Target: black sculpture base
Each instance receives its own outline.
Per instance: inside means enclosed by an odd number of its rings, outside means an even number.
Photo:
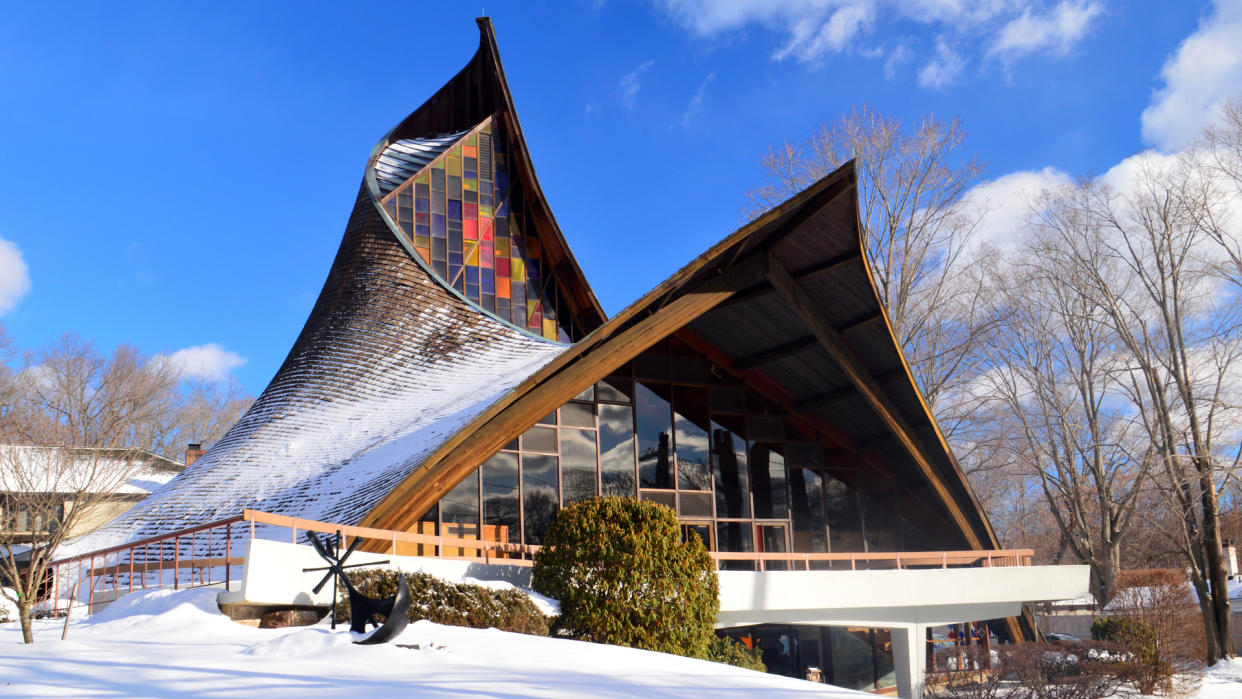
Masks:
[[[398,591],[395,596],[382,599],[371,598],[363,595],[350,586],[349,593],[350,598],[351,632],[365,633],[368,623],[376,627],[376,631],[370,636],[354,643],[364,645],[386,643],[398,636],[408,625],[408,613],[411,603],[410,593],[404,576],[398,574]],[[375,615],[382,615],[386,617],[382,625],[375,621]]]

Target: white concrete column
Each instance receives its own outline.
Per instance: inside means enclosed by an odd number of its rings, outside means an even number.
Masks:
[[[928,627],[922,624],[914,624],[910,626],[890,628],[898,693],[900,699],[921,699],[926,668],[926,631]]]

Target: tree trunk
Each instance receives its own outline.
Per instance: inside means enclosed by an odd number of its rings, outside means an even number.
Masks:
[[[25,596],[17,603],[24,644],[31,644],[35,641],[33,637],[31,606],[28,602]]]

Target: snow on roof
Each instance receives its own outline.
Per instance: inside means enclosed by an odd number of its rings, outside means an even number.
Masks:
[[[95,448],[0,445],[0,491],[76,493],[80,492],[145,495],[163,486],[184,468],[181,463],[145,450],[114,448]]]
[[[281,369],[253,406],[225,436],[175,479],[109,524],[61,546],[59,557],[79,554],[240,514],[244,508],[354,525],[443,442],[561,352],[566,346],[529,335],[481,312],[448,291],[408,255],[376,213],[372,199],[364,192],[355,208],[339,253],[310,318]]]

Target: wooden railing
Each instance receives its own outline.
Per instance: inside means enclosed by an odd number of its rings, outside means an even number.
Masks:
[[[85,606],[88,614],[99,604],[109,602],[136,589],[184,588],[231,583],[233,567],[243,565],[244,557],[233,556],[235,527],[243,521],[244,516],[237,516],[54,561],[49,564],[48,589],[40,611],[58,616],[74,607]]]
[[[236,577],[234,569],[244,564],[244,556],[233,556],[242,540],[256,538],[258,527],[287,529],[289,543],[305,544],[305,531],[340,536],[339,545],[348,546],[355,538],[364,540],[363,550],[394,555],[428,557],[530,567],[540,546],[515,544],[483,538],[388,530],[317,521],[247,509],[240,515],[52,562],[43,611],[58,615],[73,607],[85,606],[88,612],[133,590],[229,585]],[[860,570],[1030,566],[1033,558],[1032,549],[1011,550],[868,553],[774,553],[711,552],[718,568],[761,570]],[[264,538],[280,540],[269,531],[263,531]]]
[[[712,552],[711,556],[717,561],[719,568],[722,562],[742,562],[754,564],[758,570],[830,570],[941,569],[971,567],[1016,567],[1032,565],[1034,553],[1032,549],[1010,550],[853,553],[764,553]]]

